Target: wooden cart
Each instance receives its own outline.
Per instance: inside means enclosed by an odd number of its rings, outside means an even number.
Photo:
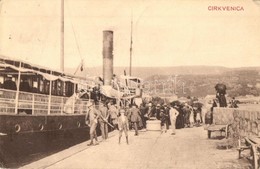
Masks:
[[[238,157],[241,158],[241,153],[245,150],[250,150],[250,154],[249,159],[253,165],[254,169],[258,169],[259,165],[260,151],[260,138],[258,137],[246,137],[244,138],[245,140],[245,145],[241,145],[241,141],[239,138],[239,145],[237,149],[239,152]]]
[[[212,132],[220,132],[222,135],[223,131],[225,133],[225,137],[227,138],[229,137],[228,130],[229,132],[229,127],[232,123],[234,118],[233,117],[233,112],[228,108],[214,108],[213,115],[213,124],[212,124],[205,129],[208,131],[208,138],[210,138]]]
[[[229,124],[219,125],[214,124],[210,125],[207,129],[208,133],[208,138],[211,138],[211,134],[212,132],[216,132],[216,131],[221,133],[221,136],[223,131],[225,134],[225,138],[228,138],[229,134],[228,136],[228,130]]]

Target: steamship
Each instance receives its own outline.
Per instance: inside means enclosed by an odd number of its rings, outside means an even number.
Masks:
[[[141,86],[142,81],[140,78],[123,75],[118,77],[118,82],[111,85],[113,74],[113,31],[103,31],[103,80],[101,81],[96,78],[91,79],[87,78],[74,76],[18,60],[11,59],[0,55],[0,158],[2,166],[11,167],[16,167],[24,163],[24,159],[42,152],[58,151],[87,140],[89,139],[89,128],[85,123],[85,115],[87,111],[87,103],[90,101],[112,100],[121,105],[131,103],[133,99],[141,96]]]
[[[87,106],[88,102],[93,101],[96,103],[100,101],[113,101],[120,105],[132,103],[134,98],[140,98],[142,93],[142,78],[128,76],[125,74],[117,77],[117,82],[113,81],[113,31],[103,31],[103,78],[99,77],[81,77],[65,73],[64,72],[64,9],[61,9],[61,60],[61,70],[59,71],[40,66],[22,60],[12,59],[15,57],[9,57],[0,55],[0,167],[18,167],[37,159],[85,141],[89,139],[89,128],[85,123],[85,115],[88,111]],[[64,1],[61,0],[61,7],[64,8]]]

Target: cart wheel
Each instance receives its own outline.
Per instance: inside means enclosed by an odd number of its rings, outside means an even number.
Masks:
[[[258,159],[257,150],[256,146],[252,145],[252,149],[253,161],[254,169],[258,169]]]

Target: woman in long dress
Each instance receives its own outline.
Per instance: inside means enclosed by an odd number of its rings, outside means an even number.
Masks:
[[[194,125],[194,113],[193,109],[190,109],[190,113],[189,120],[190,124],[189,127],[193,127]]]
[[[177,111],[178,109],[179,115],[177,116],[176,123],[176,129],[179,129],[184,128],[184,113],[182,109],[178,106]]]

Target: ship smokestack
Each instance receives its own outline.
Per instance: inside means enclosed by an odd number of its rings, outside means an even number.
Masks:
[[[103,73],[104,85],[111,85],[111,81],[113,76],[113,31],[108,30],[104,30],[106,31],[103,31]]]

